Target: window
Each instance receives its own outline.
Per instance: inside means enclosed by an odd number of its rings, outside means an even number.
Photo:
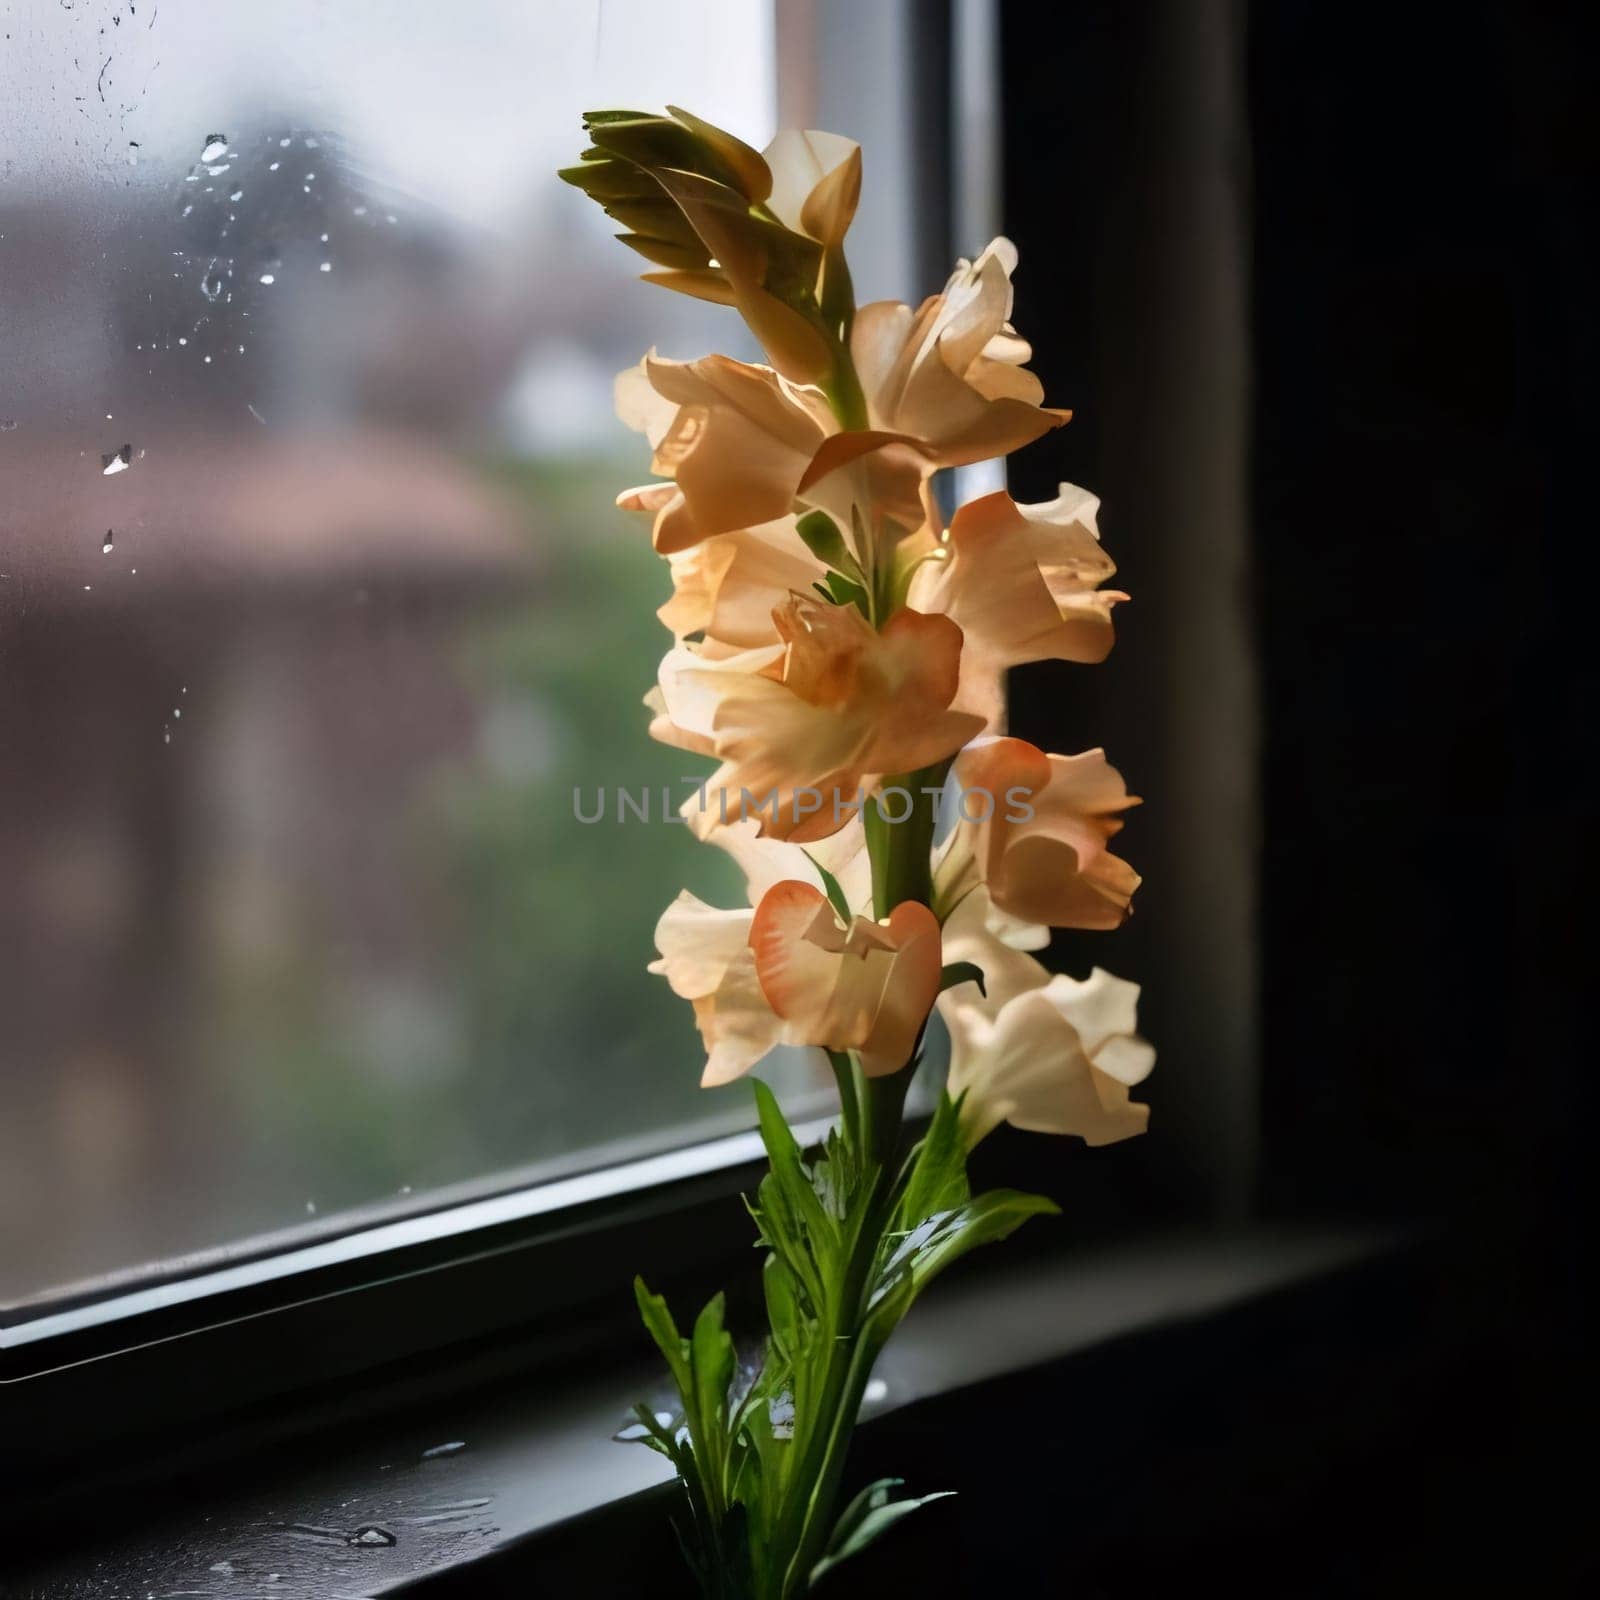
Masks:
[[[708,1137],[746,1123],[748,1096],[700,1092],[686,1009],[644,974],[656,914],[685,883],[708,897],[738,892],[716,858],[661,820],[663,788],[681,798],[682,755],[648,744],[637,703],[664,642],[648,614],[666,586],[640,527],[609,507],[616,489],[645,476],[644,446],[611,418],[610,379],[654,341],[669,355],[740,349],[732,316],[639,286],[597,213],[552,177],[576,153],[585,106],[679,101],[761,143],[778,120],[833,120],[873,139],[877,234],[858,247],[867,294],[915,294],[903,86],[886,66],[911,26],[896,7],[860,23],[850,59],[821,74],[812,8],[734,0],[608,0],[588,6],[485,0],[468,9],[384,0],[220,8],[190,0],[92,5],[30,0],[8,9],[0,275],[0,1089],[0,1305],[20,1306],[207,1262]],[[814,1085],[800,1060],[784,1080],[798,1104]],[[618,818],[619,787],[651,809]]]

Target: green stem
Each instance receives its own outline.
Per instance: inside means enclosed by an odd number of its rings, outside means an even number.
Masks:
[[[857,1197],[857,1217],[839,1293],[830,1318],[827,1367],[814,1416],[816,1431],[808,1432],[803,1455],[792,1478],[796,1501],[786,1514],[786,1530],[778,1548],[794,1550],[783,1579],[782,1594],[786,1598],[804,1592],[815,1555],[831,1526],[839,1472],[852,1434],[866,1379],[853,1383],[861,1331],[888,1211],[884,1197],[892,1188],[888,1172],[878,1166]]]
[[[832,371],[820,385],[843,431],[866,430],[870,425],[865,395],[848,349],[841,343],[835,350]]]
[[[896,790],[892,796],[882,792],[862,810],[872,868],[874,915],[881,919],[888,916],[896,906],[908,900],[932,904],[932,848],[938,808],[936,791],[943,786],[950,764],[947,760],[914,772],[885,779],[882,791]]]
[[[840,1096],[842,1126],[847,1145],[853,1150],[860,1148],[861,1130],[861,1098],[858,1087],[859,1071],[850,1052],[838,1052],[830,1050],[827,1054],[835,1076]]]

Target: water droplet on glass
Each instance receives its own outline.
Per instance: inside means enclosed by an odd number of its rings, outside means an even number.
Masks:
[[[186,346],[188,341],[186,336],[180,336],[177,342],[180,347]]]
[[[423,1459],[433,1458],[455,1453],[465,1448],[465,1441],[455,1440],[427,1449],[422,1452]]]
[[[182,713],[181,708],[173,708],[172,715],[174,719],[181,719]]]
[[[244,192],[242,188],[238,188],[229,194],[228,198],[231,203],[236,203],[243,198]]]
[[[292,142],[290,137],[282,137],[278,142],[280,148],[288,148]]]
[[[312,1200],[305,1201],[305,1210],[308,1215],[315,1215],[317,1211],[316,1203]]]
[[[201,291],[206,300],[214,303],[222,293],[225,286],[225,276],[214,258],[201,280]]]
[[[320,264],[319,271],[323,273],[327,273],[331,272],[331,262],[324,262]]]
[[[356,216],[363,216],[367,215],[368,209],[365,205],[358,205],[353,207],[352,214]]]
[[[228,140],[226,135],[218,133],[207,134],[200,157],[201,163],[210,163],[218,161],[228,150]]]
[[[102,554],[109,554],[113,552],[114,546],[114,535],[112,529],[107,529],[102,547]]]
[[[397,1542],[395,1535],[382,1527],[374,1526],[365,1526],[352,1533],[348,1541],[351,1545],[370,1548],[394,1546]]]
[[[265,272],[260,275],[259,280],[261,284],[269,286],[275,283],[275,274],[269,272]]]
[[[325,232],[319,236],[321,242],[325,243],[329,241],[329,234]]]
[[[131,444],[124,444],[120,449],[102,455],[102,475],[109,476],[128,470],[132,463],[133,457]]]
[[[208,166],[206,170],[208,176],[217,177],[227,174],[230,170],[229,164],[224,163],[216,165]]]
[[[213,1564],[207,1569],[212,1572],[226,1575],[231,1574],[234,1570],[231,1561],[224,1560]]]
[[[269,163],[268,171],[275,171],[279,170],[281,163],[276,161]]]
[[[869,1380],[863,1394],[863,1400],[865,1404],[876,1404],[887,1398],[889,1391],[889,1386],[885,1380],[876,1377]]]
[[[313,137],[307,137],[304,142],[306,148],[311,149],[319,148],[319,141]]]
[[[19,425],[15,419],[5,418],[0,418],[0,432],[6,432],[15,431]]]

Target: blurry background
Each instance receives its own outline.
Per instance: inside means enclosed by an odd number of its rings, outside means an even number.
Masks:
[[[614,790],[671,787],[696,764],[648,742],[640,700],[667,639],[652,615],[668,588],[643,524],[610,508],[617,489],[647,477],[647,447],[611,417],[611,378],[655,343],[668,355],[752,354],[733,315],[643,286],[602,215],[552,175],[578,155],[584,107],[683,103],[762,146],[778,123],[859,107],[831,124],[871,141],[857,280],[865,297],[919,294],[903,12],[890,7],[855,30],[849,60],[819,60],[814,7],[718,0],[575,3],[274,0],[271,6],[26,0],[2,8],[0,243],[0,1304],[378,1204],[406,1207],[451,1185],[518,1182],[744,1124],[749,1096],[700,1092],[690,1012],[645,972],[655,917],[682,885],[730,904],[742,892],[723,859],[667,825],[615,822]],[[613,796],[605,823],[574,821],[574,789],[591,815],[600,786]]]

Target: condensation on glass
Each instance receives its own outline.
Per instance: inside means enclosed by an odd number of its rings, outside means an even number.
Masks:
[[[640,701],[665,640],[652,615],[667,586],[641,526],[610,508],[616,489],[645,476],[644,445],[612,420],[611,377],[655,342],[671,355],[743,348],[732,316],[639,286],[596,211],[551,177],[575,152],[585,105],[682,102],[760,142],[774,123],[775,39],[769,7],[744,1],[566,3],[276,0],[263,5],[28,0],[6,7],[0,152],[0,1304],[212,1251],[511,1174],[553,1173],[745,1122],[748,1097],[699,1091],[686,1009],[645,973],[655,916],[683,884],[732,904],[725,861],[659,821],[577,823],[572,793],[676,786],[686,758],[648,743]]]

